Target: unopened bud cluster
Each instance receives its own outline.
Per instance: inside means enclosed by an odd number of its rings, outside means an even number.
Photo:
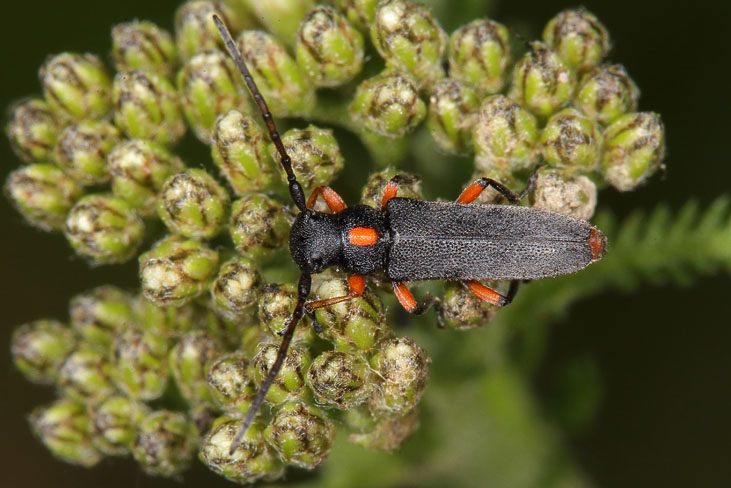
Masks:
[[[420,129],[431,137],[429,150],[474,157],[475,178],[487,176],[517,190],[539,164],[529,204],[588,220],[594,214],[598,189],[610,185],[621,191],[634,190],[663,165],[664,130],[659,114],[637,111],[639,90],[622,66],[605,60],[611,45],[607,29],[586,9],[566,10],[547,22],[542,38],[516,53],[508,27],[490,19],[477,19],[447,33],[427,7],[411,0],[336,0],[323,7],[310,0],[240,1],[186,1],[176,10],[174,33],[145,20],[121,24],[111,29],[113,71],[96,55],[65,52],[49,57],[39,71],[41,96],[18,101],[8,112],[6,135],[23,165],[11,173],[4,186],[7,197],[32,227],[64,233],[72,250],[93,266],[138,261],[139,289],[133,294],[107,285],[80,293],[70,301],[68,324],[42,319],[20,326],[12,336],[12,355],[17,368],[32,382],[55,386],[59,399],[31,413],[32,430],[57,458],[89,468],[108,456],[132,456],[147,474],[177,478],[196,458],[223,477],[242,484],[283,478],[288,465],[312,470],[326,460],[338,429],[348,431],[348,441],[369,448],[389,450],[399,447],[419,425],[418,404],[426,387],[429,356],[411,338],[395,336],[379,293],[385,281],[374,275],[362,297],[320,309],[303,319],[262,408],[237,449],[230,453],[231,442],[276,357],[281,337],[297,300],[296,285],[287,282],[294,268],[281,265],[294,215],[278,153],[235,65],[225,51],[211,16],[215,13],[229,26],[255,81],[278,124],[284,116],[307,119],[279,129],[295,174],[308,197],[316,187],[330,184],[344,168],[346,152],[323,119],[353,130],[372,154],[399,147],[402,139]],[[451,329],[468,329],[486,324],[498,311],[457,283],[447,283],[440,299],[442,324]],[[421,198],[420,178],[384,164],[364,184],[360,202],[380,209],[384,188],[395,175],[401,175],[397,197]],[[313,277],[313,300],[349,295],[345,276],[330,271]],[[176,149],[186,136],[209,146],[210,160],[186,159]],[[488,188],[476,202],[496,202],[500,195]],[[485,283],[505,293],[505,282]]]

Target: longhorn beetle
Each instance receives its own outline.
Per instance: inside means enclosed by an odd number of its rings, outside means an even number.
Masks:
[[[286,173],[291,197],[299,210],[290,233],[290,253],[301,271],[295,308],[285,327],[276,359],[259,389],[230,447],[231,454],[236,450],[281,368],[296,327],[305,313],[359,297],[365,290],[365,276],[383,270],[391,282],[398,301],[410,313],[421,314],[435,301],[429,298],[419,304],[405,285],[408,281],[442,279],[459,280],[477,297],[497,306],[510,304],[521,281],[560,275],[580,270],[605,255],[606,237],[586,221],[549,211],[521,206],[471,204],[489,185],[515,205],[531,191],[536,179],[535,170],[524,190],[518,195],[499,182],[489,178],[480,178],[468,186],[454,203],[425,201],[396,197],[399,186],[399,176],[394,177],[385,187],[380,211],[364,205],[348,207],[335,191],[325,186],[317,187],[307,200],[292,168],[292,164],[275,126],[272,116],[228,30],[220,18],[214,14],[213,18],[227,49],[258,106]],[[311,276],[335,265],[348,273],[349,294],[307,303],[311,288]],[[506,296],[482,284],[479,280],[512,280]],[[317,197],[322,197],[332,213],[313,210]]]

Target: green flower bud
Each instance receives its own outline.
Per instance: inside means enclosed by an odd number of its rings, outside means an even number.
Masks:
[[[374,379],[368,362],[361,354],[338,351],[326,351],[315,358],[308,371],[306,379],[307,385],[314,393],[317,402],[328,406],[332,406],[342,410],[349,409],[366,401],[373,393]]]
[[[243,416],[248,410],[256,392],[249,368],[250,364],[245,355],[240,351],[220,357],[214,361],[208,370],[207,381],[212,400],[223,411],[236,416]]]
[[[14,330],[11,341],[11,353],[15,365],[29,381],[42,384],[51,384],[57,379],[58,369],[67,355],[76,347],[76,339],[70,329],[56,320],[38,320],[23,325]]]
[[[313,107],[315,100],[313,87],[295,61],[288,53],[285,47],[269,34],[261,31],[245,31],[238,37],[237,44],[260,91],[274,116],[279,117],[299,116],[307,114]],[[267,8],[272,5],[269,1]]]
[[[125,262],[134,255],[143,237],[144,231],[144,224],[133,208],[126,201],[109,195],[93,194],[85,197],[78,201],[70,211],[66,219],[65,235],[77,254],[89,259],[93,264],[108,264]]]
[[[290,346],[280,372],[274,380],[266,396],[266,400],[271,404],[278,405],[291,400],[305,398],[308,393],[305,383],[305,376],[312,362],[308,347],[303,343],[295,343]],[[257,385],[261,385],[275,361],[279,347],[278,344],[268,343],[259,345],[258,352],[252,361],[254,379]]]
[[[163,75],[168,76],[172,74],[177,64],[177,49],[171,34],[150,21],[134,21],[116,25],[112,30],[112,52],[116,68],[119,72],[139,70],[153,71]]]
[[[315,313],[317,321],[323,326],[322,337],[334,344],[336,349],[343,350],[364,350],[372,348],[389,333],[385,318],[384,306],[379,297],[371,289],[367,289],[361,297],[327,307],[320,308]],[[349,288],[347,280],[335,278],[324,280],[317,288],[316,292],[318,299],[326,299],[334,297],[348,295]]]
[[[299,25],[306,13],[315,7],[315,0],[271,0],[266,2],[262,2],[258,0],[244,0],[252,12],[255,18],[270,32],[276,37],[282,39],[288,44],[292,44]]]
[[[661,168],[665,150],[664,143],[664,127],[658,114],[650,112],[629,113],[620,117],[605,129],[604,136],[604,151],[601,163],[602,176],[613,186],[620,191],[630,191],[642,183],[658,169]]]
[[[186,129],[181,112],[178,95],[173,85],[166,76],[152,71],[137,70],[118,73],[114,78],[113,91],[114,119],[117,126],[121,128],[128,137],[149,140],[165,145],[174,145],[184,134]]]
[[[52,453],[52,454],[65,462],[90,468],[98,464],[103,455],[92,444],[91,423],[85,404],[70,399],[62,398],[47,406],[37,408],[31,413],[29,420],[33,432]]]
[[[111,364],[107,353],[96,348],[82,343],[77,349],[70,353],[59,368],[57,383],[62,394],[72,399],[91,404],[98,403],[113,394],[116,390],[111,377],[113,373]]]
[[[252,327],[247,327],[244,329],[238,349],[248,357],[253,357],[257,352],[259,345],[265,343],[274,343],[275,337],[263,331],[261,327],[254,326]]]
[[[267,441],[279,454],[285,463],[306,469],[313,469],[321,464],[328,456],[334,437],[335,429],[332,423],[323,412],[316,408],[300,402],[290,402],[285,404],[277,411],[266,429],[264,434]]]
[[[508,29],[503,25],[488,19],[478,19],[459,28],[450,36],[449,45],[449,74],[451,78],[473,85],[481,95],[496,94],[504,87],[507,70],[511,57]]]
[[[189,169],[171,177],[166,181],[161,189],[157,204],[158,214],[171,232],[187,237],[198,239],[209,239],[215,237],[223,228],[228,216],[229,197],[225,189],[211,176],[204,169]]]
[[[370,361],[372,367],[383,382],[371,398],[371,410],[390,417],[401,417],[413,409],[418,403],[426,387],[427,373],[427,367],[430,361],[425,351],[408,338],[393,338],[383,342],[377,349]]]
[[[234,2],[226,0],[216,0],[212,1],[186,1],[178,8],[175,14],[175,24],[176,44],[181,58],[186,60],[199,53],[212,51],[223,47],[220,35],[212,19],[214,13],[220,16],[224,22],[233,32],[237,32],[244,26],[250,24],[244,9],[236,6]]]
[[[173,175],[182,171],[185,167],[182,161],[162,146],[150,141],[135,139],[118,144],[107,158],[109,172],[111,176],[111,184],[114,195],[128,201],[142,216],[149,216],[155,213],[157,196],[165,181]]]
[[[568,175],[558,170],[540,170],[537,177],[535,189],[533,193],[533,206],[539,208],[550,210],[582,219],[587,220],[593,216],[597,202],[597,191],[596,186],[587,176],[577,175]]]
[[[533,42],[529,51],[519,60],[514,69],[512,86],[510,92],[510,97],[535,114],[541,117],[548,117],[566,104],[572,96],[575,84],[574,74],[561,58],[555,52],[545,45],[539,42]]]
[[[105,183],[109,178],[107,166],[107,156],[121,140],[121,134],[117,128],[105,121],[85,121],[75,125],[69,126],[61,133],[55,148],[55,159],[58,165],[70,176],[83,185],[91,185]]]
[[[30,224],[44,230],[62,230],[65,225],[67,215],[77,199],[82,195],[82,190],[75,181],[54,165],[38,163],[22,167],[10,173],[4,187],[5,192],[11,202]]]
[[[200,319],[200,311],[198,307],[192,303],[188,303],[184,305],[176,307],[161,307],[147,300],[143,294],[139,294],[134,302],[135,312],[138,319],[137,325],[140,330],[147,331],[166,337],[175,338],[182,334],[198,327]]]
[[[333,87],[342,85],[353,79],[362,69],[364,53],[363,37],[347,20],[330,7],[318,7],[310,12],[301,23],[297,32],[297,40],[295,48],[296,59],[300,67],[314,84],[318,87]]]
[[[210,297],[206,297],[198,301],[206,305],[202,310],[201,318],[198,321],[196,330],[202,330],[223,347],[227,349],[234,349],[238,348],[245,330],[252,327],[257,327],[255,320],[255,313],[254,306],[239,315],[229,316],[222,312],[219,307],[216,307]]]
[[[572,171],[589,172],[595,169],[600,155],[601,134],[592,120],[583,116],[576,109],[568,108],[553,115],[548,121],[540,137],[540,149],[544,160],[551,166]]]
[[[543,32],[543,40],[571,67],[580,71],[584,71],[598,64],[610,49],[610,40],[608,31],[593,14],[582,8],[562,11],[548,22]]]
[[[76,120],[85,119],[95,119],[104,117],[111,110],[111,81],[101,60],[96,56],[89,54],[62,53],[48,58],[39,71],[39,75],[45,98],[52,110],[64,116],[70,117]]]
[[[70,302],[70,318],[71,326],[79,336],[88,343],[100,347],[105,350],[109,347],[117,334],[125,328],[130,326],[134,321],[133,311],[130,297],[120,289],[110,285],[99,287],[76,296]]]
[[[188,417],[190,422],[193,426],[196,433],[196,446],[200,446],[200,443],[212,427],[214,422],[219,415],[219,411],[209,403],[205,403],[191,406],[188,412]]]
[[[468,290],[461,283],[453,282],[446,282],[445,287],[444,296],[442,300],[442,318],[445,326],[456,330],[467,330],[476,328],[484,325],[491,321],[497,311],[498,307],[478,298]],[[498,282],[490,282],[491,285]]]
[[[375,17],[375,13],[380,0],[333,0],[333,4],[347,17],[348,21],[362,30],[368,30],[372,24]]]
[[[538,139],[538,129],[535,117],[516,103],[502,95],[494,95],[484,100],[477,124],[474,128],[473,138],[476,152],[475,165],[478,169],[486,172],[495,171],[499,173],[508,173],[533,166],[535,158],[535,145]]]
[[[261,276],[255,262],[245,257],[236,256],[221,265],[218,275],[211,289],[211,295],[217,310],[233,318],[246,314],[249,308],[256,303],[261,287]]]
[[[118,335],[113,345],[113,353],[114,379],[118,388],[134,399],[147,401],[159,398],[164,392],[167,386],[168,374],[168,364],[167,357],[169,346],[169,339],[152,331],[144,331],[134,328],[129,328]]]
[[[573,103],[587,116],[605,125],[609,124],[625,113],[635,111],[639,94],[639,90],[622,65],[610,65],[592,69],[584,75],[578,87]]]
[[[297,292],[296,285],[289,283],[287,284],[268,284],[263,287],[258,297],[258,318],[262,330],[273,337],[279,337],[279,335],[286,327],[287,322],[292,315],[297,301]],[[294,339],[306,342],[311,342],[314,337],[314,332],[311,326],[309,318],[304,317],[295,331]]]
[[[237,251],[247,256],[258,258],[266,255],[288,242],[290,226],[290,218],[283,211],[284,207],[272,199],[262,194],[248,194],[233,202],[231,209],[230,234]]]
[[[373,78],[368,79],[360,84],[350,107],[351,116],[357,121],[361,122],[367,129],[381,135],[394,138],[402,136],[414,129],[424,118],[426,114],[426,106],[419,96],[417,87],[409,77],[396,72],[386,72]]]
[[[307,194],[311,193],[317,186],[328,185],[342,169],[344,164],[344,160],[341,154],[339,146],[333,134],[332,130],[319,128],[310,124],[306,129],[291,129],[283,134],[282,141],[292,161],[292,167],[298,180]],[[272,157],[278,159],[278,154],[272,143],[270,150]],[[286,175],[279,165],[281,178],[285,181]]]
[[[389,65],[413,75],[422,86],[429,85],[445,75],[441,63],[448,39],[446,34],[424,5],[400,0],[384,0],[378,5],[370,31],[373,44]]]
[[[216,119],[212,135],[211,153],[214,161],[237,195],[253,191],[264,191],[273,187],[280,185],[280,176],[276,168],[278,164],[271,156],[269,149],[269,141],[263,130],[259,126],[254,119],[236,110],[232,110],[221,115]]]
[[[215,51],[196,55],[187,61],[177,76],[177,84],[184,113],[188,122],[201,142],[209,145],[211,138],[211,132],[217,117],[230,110],[244,108],[248,111],[248,100],[240,79],[240,75],[233,62],[223,52]]]
[[[52,161],[54,157],[54,148],[59,135],[62,129],[62,123],[43,99],[25,99],[14,104],[9,111],[9,119],[6,129],[7,136],[15,153],[25,162],[41,162]]]
[[[378,424],[370,432],[355,434],[351,434],[348,438],[348,442],[370,449],[375,449],[387,451],[393,450],[399,448],[416,430],[419,426],[419,416],[418,409],[414,408],[410,412],[399,418],[385,420]]]
[[[197,405],[211,402],[207,381],[207,372],[212,362],[222,354],[221,346],[207,334],[201,331],[197,331],[184,335],[171,350],[169,356],[170,369],[182,396],[192,405]]]
[[[200,295],[206,290],[218,266],[218,253],[195,240],[187,240],[177,236],[170,236],[155,244],[154,247],[139,257],[141,286],[145,298],[160,306],[179,306]]]
[[[426,122],[432,136],[439,146],[446,151],[452,153],[464,153],[469,151],[473,148],[472,137],[472,131],[477,122],[480,108],[480,99],[474,89],[468,85],[447,77],[436,84],[430,97],[429,111]]]
[[[183,413],[164,410],[151,413],[139,423],[137,434],[133,442],[132,452],[135,459],[147,474],[166,477],[174,477],[181,474],[189,465],[193,455],[195,436],[195,428]]]
[[[381,208],[383,196],[385,188],[394,176],[399,175],[400,177],[398,190],[396,196],[406,198],[423,199],[421,188],[421,180],[418,176],[400,171],[392,168],[388,168],[370,175],[361,193],[361,203],[379,209]]]
[[[230,449],[235,436],[239,429],[242,421],[220,416],[215,422],[213,427],[202,443],[199,455],[202,462],[210,469],[219,475],[236,483],[243,484],[253,483],[260,480],[267,481],[272,481],[284,476],[284,469],[273,450],[265,442],[263,436],[263,428],[257,424],[251,425],[234,453],[230,455]]]
[[[128,454],[137,431],[137,426],[149,413],[149,409],[142,403],[121,395],[114,395],[101,403],[90,408],[90,416],[93,424],[94,438],[94,443],[101,452],[108,455],[124,455]]]

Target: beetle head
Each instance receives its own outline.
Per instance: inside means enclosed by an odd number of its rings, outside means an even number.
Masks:
[[[321,272],[340,261],[342,256],[343,247],[340,227],[332,214],[329,214],[309,210],[298,213],[290,233],[290,251],[294,260],[303,272],[314,274]]]

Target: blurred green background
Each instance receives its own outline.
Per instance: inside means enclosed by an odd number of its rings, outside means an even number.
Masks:
[[[531,383],[548,420],[565,384],[558,380],[571,364],[590,365],[580,370],[596,371],[601,381],[600,404],[592,423],[564,439],[580,471],[596,486],[731,487],[731,385],[731,285],[728,276],[700,277],[691,288],[643,286],[641,293],[625,294],[612,291],[575,305],[565,319],[551,326],[547,339],[547,350]],[[636,192],[622,195],[610,189],[600,193],[600,209],[609,209],[621,217],[638,208],[649,209],[661,201],[676,209],[691,198],[706,206],[716,197],[730,192],[731,164],[728,148],[731,131],[729,78],[728,13],[719,10],[721,2],[697,2],[677,8],[659,0],[583,1],[609,29],[615,43],[609,59],[623,64],[641,89],[640,109],[660,112],[666,125],[668,145],[667,172]],[[30,384],[14,369],[9,357],[9,337],[15,325],[41,317],[67,318],[67,301],[74,293],[108,282],[133,289],[137,281],[136,264],[93,269],[73,254],[62,235],[41,233],[25,225],[4,198],[0,204],[3,287],[2,298],[0,433],[0,487],[180,486],[179,482],[149,478],[130,460],[110,460],[90,471],[57,462],[31,434],[25,419],[32,408],[53,398],[53,392]],[[40,93],[36,72],[46,55],[64,50],[93,52],[108,57],[111,26],[134,18],[148,19],[172,30],[173,11],[180,2],[167,0],[111,2],[68,0],[64,2],[5,2],[0,41],[2,72],[1,107],[22,96]],[[574,1],[499,1],[483,13],[524,33],[529,39],[538,38],[543,24],[561,9],[577,6]],[[468,342],[477,348],[490,331],[462,332],[438,331],[426,320],[425,342]],[[184,478],[185,485],[232,486],[197,464]],[[454,0],[442,22],[448,32],[467,19],[461,5],[480,6],[481,0]],[[456,362],[435,357],[430,372],[441,381],[459,382],[467,372],[450,369]],[[416,436],[404,448],[412,461],[418,442],[458,445],[468,439]],[[1,137],[0,179],[19,164],[5,138]],[[459,425],[461,417],[459,398],[446,407],[449,425]],[[425,404],[440,404],[438,388],[427,389]],[[343,183],[342,177],[335,189],[359,187],[365,180]],[[442,436],[470,430],[463,425],[455,432],[439,432]],[[398,486],[421,486],[419,479]],[[197,156],[207,158],[207,151],[198,148]],[[454,197],[451,186],[442,197]]]

